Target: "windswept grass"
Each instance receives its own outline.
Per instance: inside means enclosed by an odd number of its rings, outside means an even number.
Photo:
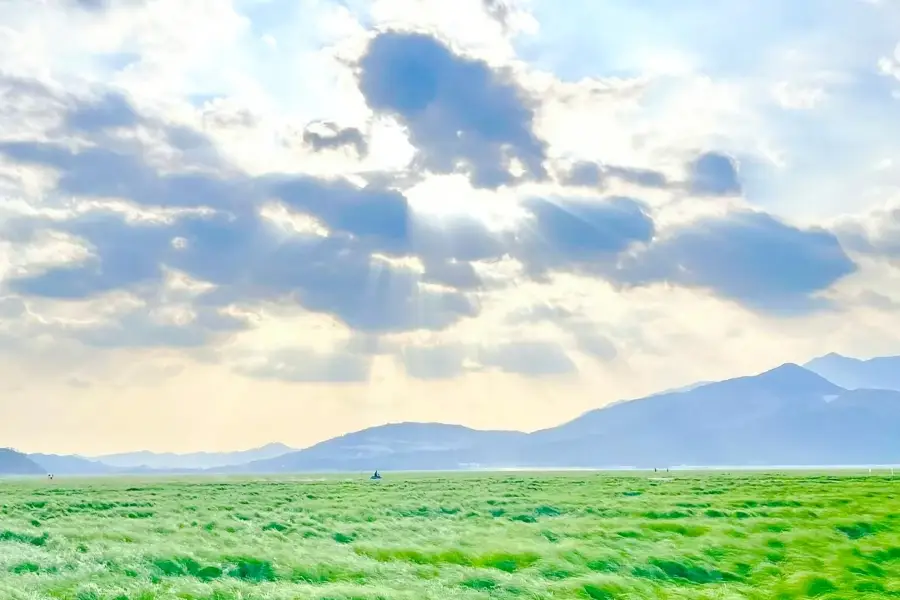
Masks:
[[[360,478],[255,480],[227,479],[137,480],[113,479],[0,482],[0,600],[254,600],[497,599],[580,598],[584,599],[785,600],[808,598],[839,600],[900,598],[900,480],[885,476],[673,474],[666,476],[579,474],[537,474],[393,476],[376,483]]]

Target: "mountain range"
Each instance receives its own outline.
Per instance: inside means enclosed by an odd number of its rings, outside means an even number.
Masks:
[[[847,389],[860,389],[864,388],[875,389],[900,390],[900,357],[879,357],[866,360],[842,356],[833,352],[806,363],[804,367],[822,376],[837,385]]]
[[[900,464],[900,356],[862,360],[830,354],[801,365],[789,363],[760,374],[715,382],[705,382],[601,407],[561,425],[529,433],[514,431],[486,431],[439,423],[397,423],[375,427],[337,437],[298,451],[280,443],[233,453],[160,454],[145,452],[88,458],[35,454],[13,459],[0,454],[0,474],[29,474],[27,463],[39,465],[40,472],[86,475],[133,473],[268,473],[391,470],[436,470],[525,467],[544,468],[586,468],[696,466],[833,465]]]
[[[44,469],[32,459],[26,455],[9,448],[0,448],[0,474],[5,475],[41,475],[45,473]]]
[[[298,450],[280,443],[272,443],[261,447],[242,451],[228,452],[202,452],[186,454],[164,453],[156,453],[147,451],[106,455],[92,457],[91,460],[114,467],[129,469],[141,467],[152,469],[207,469],[245,463],[277,457]]]

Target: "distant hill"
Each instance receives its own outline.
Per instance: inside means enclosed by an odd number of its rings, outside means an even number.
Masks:
[[[231,452],[202,452],[186,454],[164,453],[157,453],[146,451],[115,454],[93,457],[92,460],[113,467],[132,469],[140,467],[157,470],[209,469],[246,463],[273,458],[297,450],[277,442],[262,447],[248,450]]]
[[[900,391],[900,356],[888,357],[881,357],[863,360],[831,353],[806,363],[804,367],[847,389],[884,389]]]
[[[24,454],[8,448],[0,448],[0,475],[42,475],[47,473],[44,469]]]
[[[299,451],[218,471],[265,473],[314,471],[429,470],[469,468],[528,467],[556,468],[571,467],[599,468],[614,467],[718,466],[816,465],[900,463],[900,392],[877,390],[847,390],[796,364],[787,364],[761,374],[716,382],[615,404],[589,412],[569,422],[529,434],[507,431],[479,431],[460,426],[429,423],[405,423],[376,427],[338,437]]]
[[[45,472],[57,475],[103,475],[116,473],[118,469],[105,464],[94,461],[77,456],[42,454],[29,454],[28,458],[38,464]]]
[[[459,469],[459,459],[473,452],[489,454],[494,450],[501,451],[526,439],[528,434],[516,431],[481,431],[458,425],[434,423],[407,423],[383,425],[348,434],[319,443],[309,448],[272,459],[258,461],[221,470],[233,472],[244,471],[257,472],[373,470],[377,469],[404,470],[429,469]]]

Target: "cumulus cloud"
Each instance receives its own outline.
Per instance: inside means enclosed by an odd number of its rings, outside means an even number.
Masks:
[[[347,181],[288,175],[253,178],[246,175],[199,171],[164,173],[146,162],[139,148],[117,152],[96,146],[74,151],[58,143],[14,141],[0,143],[0,154],[20,163],[50,167],[58,171],[56,194],[101,198],[122,198],[143,206],[206,209],[166,220],[130,222],[121,215],[107,212],[90,213],[56,224],[56,229],[86,241],[92,256],[82,263],[56,267],[37,275],[14,278],[8,285],[20,293],[59,298],[83,298],[112,291],[160,284],[167,266],[215,286],[199,300],[218,307],[242,300],[292,297],[311,310],[334,314],[353,327],[364,330],[388,330],[444,327],[461,317],[475,315],[477,306],[461,292],[423,288],[418,273],[389,264],[372,262],[372,254],[380,251],[400,256],[412,253],[413,219],[407,200],[400,192],[378,187],[359,188]],[[260,214],[261,201],[274,196],[289,208],[321,221],[329,235],[278,234],[277,228]],[[121,104],[108,104],[86,117],[82,108],[74,109],[75,120],[100,131],[110,122],[107,115],[120,112]],[[435,263],[432,272],[449,272],[448,262],[459,248],[441,249],[438,235],[432,232],[429,259]],[[19,228],[34,226],[33,219],[20,219]]]
[[[84,102],[77,105],[67,114],[65,126],[70,129],[78,131],[96,131],[109,128],[124,127],[132,127],[138,124],[140,120],[139,116],[130,103],[121,93],[107,92],[98,99],[92,102]]]
[[[666,281],[680,285],[703,288],[757,310],[775,313],[805,312],[828,304],[817,295],[857,269],[856,264],[849,258],[835,235],[821,228],[801,229],[783,222],[768,214],[760,212],[740,211],[721,216],[705,217],[676,228],[635,258],[631,265],[619,273],[630,283],[645,283],[651,281]]]
[[[738,174],[737,162],[732,157],[716,152],[707,152],[698,156],[690,165],[690,191],[695,194],[703,196],[709,195],[714,196],[741,195],[742,189]]]
[[[495,69],[483,61],[456,54],[443,42],[427,34],[388,31],[379,34],[371,41],[358,66],[361,92],[372,110],[396,117],[408,128],[412,144],[417,148],[417,166],[438,173],[458,173],[460,163],[464,163],[476,187],[495,188],[525,178],[543,178],[546,174],[544,164],[546,145],[534,135],[533,128],[535,113],[534,102],[509,74]],[[511,172],[513,158],[520,162],[523,173],[517,176]]]
[[[655,232],[654,222],[646,207],[640,202],[631,198],[614,197],[599,201],[589,201],[574,199],[551,200],[547,199],[533,199],[526,202],[525,206],[532,218],[526,229],[521,235],[521,251],[525,261],[533,271],[540,272],[556,269],[563,270],[578,270],[599,273],[617,260],[618,255],[633,245],[650,242]]]
[[[342,128],[331,122],[310,123],[304,130],[302,140],[316,151],[335,149],[348,146],[353,148],[360,157],[366,156],[368,149],[368,145],[365,136],[358,128],[352,127]]]

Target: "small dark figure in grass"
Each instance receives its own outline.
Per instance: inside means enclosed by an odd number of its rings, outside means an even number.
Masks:
[[[369,478],[372,480],[378,480],[382,479],[382,477],[377,470],[376,470],[372,476]]]

